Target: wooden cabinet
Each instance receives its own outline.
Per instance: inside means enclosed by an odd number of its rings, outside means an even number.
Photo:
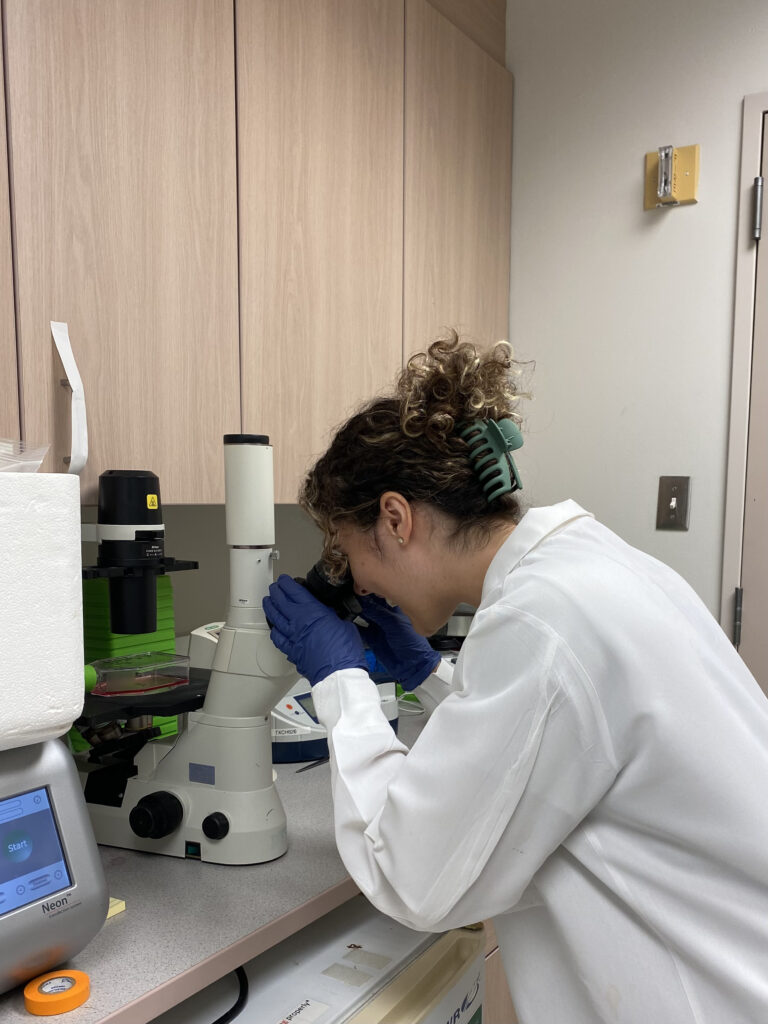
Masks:
[[[159,475],[165,503],[219,503],[224,499],[221,434],[239,430],[269,434],[275,448],[276,501],[294,502],[302,474],[352,408],[390,383],[408,353],[429,343],[444,325],[456,326],[483,342],[506,336],[508,319],[511,75],[424,0],[58,0],[6,0],[4,11],[11,205],[15,230],[15,345],[11,297],[10,230],[3,220],[3,181],[0,175],[0,357],[6,367],[3,410],[11,437],[17,435],[15,352],[20,352],[21,416],[25,438],[54,445],[44,469],[62,471],[69,451],[68,401],[50,333],[50,320],[67,321],[87,400],[90,454],[83,476],[82,501],[95,500],[97,476],[107,468],[150,468]],[[476,0],[494,25],[500,0]],[[468,6],[440,0],[460,22]]]
[[[7,162],[0,158],[0,438],[15,440],[20,437],[18,398],[18,378],[16,345],[11,237],[10,205]],[[2,80],[3,57],[0,51],[0,130],[5,138],[6,122]]]
[[[501,64],[505,65],[506,49],[506,0],[434,0],[428,1],[466,35],[490,54]]]
[[[361,3],[357,0],[237,0],[243,418],[245,430],[268,432],[276,447],[276,501],[292,502],[311,458],[325,448],[332,427],[392,379],[405,354],[426,346],[445,325],[462,327],[483,343],[505,337],[508,329],[512,76],[424,0]]]
[[[353,407],[390,381],[402,362],[403,102],[403,4],[392,0],[237,0],[243,418],[245,430],[268,433],[275,447],[275,501],[294,502],[306,465],[326,447],[331,427],[346,417]]]
[[[489,1024],[518,1024],[518,1019],[516,1015],[509,990],[500,952],[497,948],[486,957],[485,995],[483,1020]]]
[[[5,4],[9,131],[16,248],[18,323],[24,432],[30,440],[51,440],[55,447],[43,468],[61,471],[67,450],[67,394],[62,387],[48,322],[67,321],[87,400],[90,456],[83,477],[82,500],[94,501],[98,473],[108,468],[148,468],[159,474],[164,501],[211,502],[223,500],[222,433],[240,426],[239,391],[235,133],[234,35],[232,0],[167,0],[139,3],[134,0],[9,0]]]
[[[436,11],[426,0],[406,0],[405,215],[404,282],[404,353],[420,349],[446,326],[459,328],[483,343],[507,338],[509,316],[510,231],[512,116],[512,75]]]
[[[487,1024],[519,1024],[511,997],[494,927],[491,921],[484,922],[486,931],[485,982],[485,997],[483,1007],[483,1021]]]

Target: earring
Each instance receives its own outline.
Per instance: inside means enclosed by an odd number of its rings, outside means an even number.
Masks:
[[[404,542],[404,538],[400,537],[397,538],[399,544],[401,544],[401,546]]]

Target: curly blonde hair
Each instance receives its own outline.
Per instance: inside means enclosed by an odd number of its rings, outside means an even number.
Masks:
[[[346,570],[346,561],[337,548],[337,531],[342,522],[351,522],[363,531],[372,528],[379,515],[379,498],[387,490],[399,492],[410,502],[426,504],[449,517],[453,525],[451,538],[468,545],[483,540],[500,522],[518,522],[521,506],[512,494],[502,495],[490,504],[468,458],[469,449],[456,428],[477,420],[510,418],[520,422],[515,408],[522,395],[517,388],[518,373],[510,346],[504,341],[483,352],[453,331],[412,357],[399,376],[392,393],[369,400],[336,431],[329,448],[308,472],[299,495],[299,502],[325,534],[323,557],[331,576],[338,579]]]

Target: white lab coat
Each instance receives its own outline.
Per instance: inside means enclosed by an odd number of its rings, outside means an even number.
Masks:
[[[521,1024],[757,1024],[768,1021],[768,702],[719,626],[689,586],[669,568],[629,546],[572,502],[529,511],[494,557],[452,680],[432,676],[419,690],[434,710],[410,753],[396,738],[380,709],[376,688],[362,670],[339,670],[313,688],[317,713],[329,732],[336,839],[347,870],[371,902],[383,912],[417,929],[437,931],[492,917]]]

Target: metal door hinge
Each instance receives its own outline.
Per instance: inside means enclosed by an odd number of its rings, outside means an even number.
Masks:
[[[738,650],[741,638],[743,587],[735,588],[734,612],[733,635],[733,641],[734,647]]]
[[[762,216],[763,204],[763,192],[764,178],[760,176],[754,178],[753,194],[754,194],[753,214],[752,237],[754,241],[759,241],[761,237]]]

